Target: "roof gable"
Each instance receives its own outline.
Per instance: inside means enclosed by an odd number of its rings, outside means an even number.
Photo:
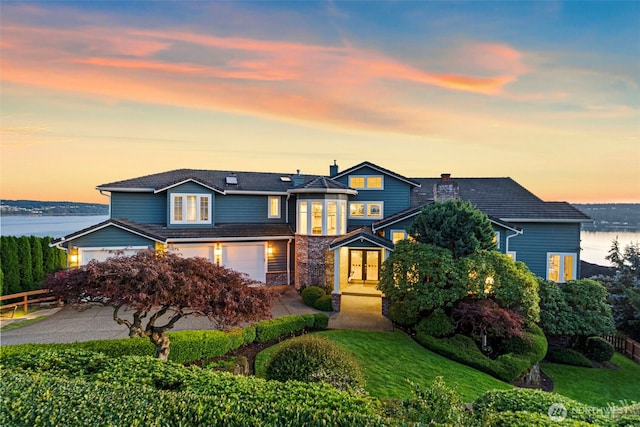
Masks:
[[[365,161],[357,165],[351,167],[331,177],[334,179],[340,178],[345,176],[350,175],[359,170],[365,168],[369,168],[377,171],[383,174],[394,178],[404,182],[415,187],[420,187],[420,184],[411,179],[405,177],[390,170],[386,169],[367,161]]]

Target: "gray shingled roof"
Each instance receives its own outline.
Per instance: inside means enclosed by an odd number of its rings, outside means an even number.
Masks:
[[[244,191],[285,192],[294,187],[295,174],[287,173],[253,172],[247,172],[193,169],[180,169],[99,185],[97,190],[114,191],[159,191],[188,180],[192,180],[220,191]],[[301,175],[303,182],[307,182],[315,179],[317,175]],[[238,184],[228,184],[225,179],[230,176],[235,176]],[[281,177],[287,177],[291,181],[283,181]]]
[[[294,189],[289,190],[289,193],[297,193],[310,191],[313,192],[328,192],[350,194],[357,194],[357,190],[353,189],[350,187],[334,180],[323,176],[320,176],[295,187]]]
[[[393,242],[372,232],[372,228],[365,226],[354,230],[344,235],[337,238],[330,243],[329,249],[332,250],[358,240],[363,239],[391,250],[395,248]]]
[[[512,179],[505,176],[505,178],[452,178],[452,181],[458,183],[460,198],[469,201],[475,206],[486,214],[500,219],[504,221],[543,220],[590,221],[589,217],[566,202],[545,202],[530,192]],[[411,197],[411,206],[420,206],[434,200],[433,186],[440,182],[440,178],[412,178],[412,180],[420,183],[421,187],[413,190]]]
[[[406,182],[414,186],[419,186],[418,182],[411,178],[407,178],[395,172],[379,166],[368,161],[364,161],[343,171],[336,174],[333,178],[341,177],[347,175],[364,167],[368,167],[379,171],[384,174],[394,177],[398,179]]]

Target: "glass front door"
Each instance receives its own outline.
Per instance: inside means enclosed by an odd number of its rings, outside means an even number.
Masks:
[[[380,250],[370,250],[352,249],[350,252],[350,269],[349,282],[353,283],[362,282],[378,282],[379,278]]]

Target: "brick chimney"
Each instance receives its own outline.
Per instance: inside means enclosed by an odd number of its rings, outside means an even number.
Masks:
[[[447,173],[443,173],[439,182],[435,184],[433,188],[434,198],[435,201],[441,201],[443,202],[452,199],[459,199],[459,190],[458,183],[451,180],[451,174]]]
[[[339,170],[339,169],[335,159],[333,165],[330,165],[330,171],[329,176],[332,177],[338,174]]]

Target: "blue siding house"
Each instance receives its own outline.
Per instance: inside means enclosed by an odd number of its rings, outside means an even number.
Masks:
[[[425,206],[435,202],[455,198],[467,200],[489,216],[495,231],[499,250],[528,265],[534,274],[560,283],[579,277],[580,255],[580,226],[591,219],[565,202],[544,202],[510,178],[453,178],[447,173],[438,178],[408,178],[369,162],[364,162],[340,172],[334,161],[327,176],[275,173],[182,169],[99,185],[97,190],[110,194],[110,219],[59,239],[53,242],[68,252],[71,267],[83,265],[93,260],[103,260],[117,253],[131,254],[145,248],[168,249],[189,257],[197,256],[245,273],[255,280],[271,285],[319,285],[333,288],[334,308],[339,309],[341,294],[381,294],[376,289],[381,264],[394,249],[396,242],[407,237],[406,229]]]

